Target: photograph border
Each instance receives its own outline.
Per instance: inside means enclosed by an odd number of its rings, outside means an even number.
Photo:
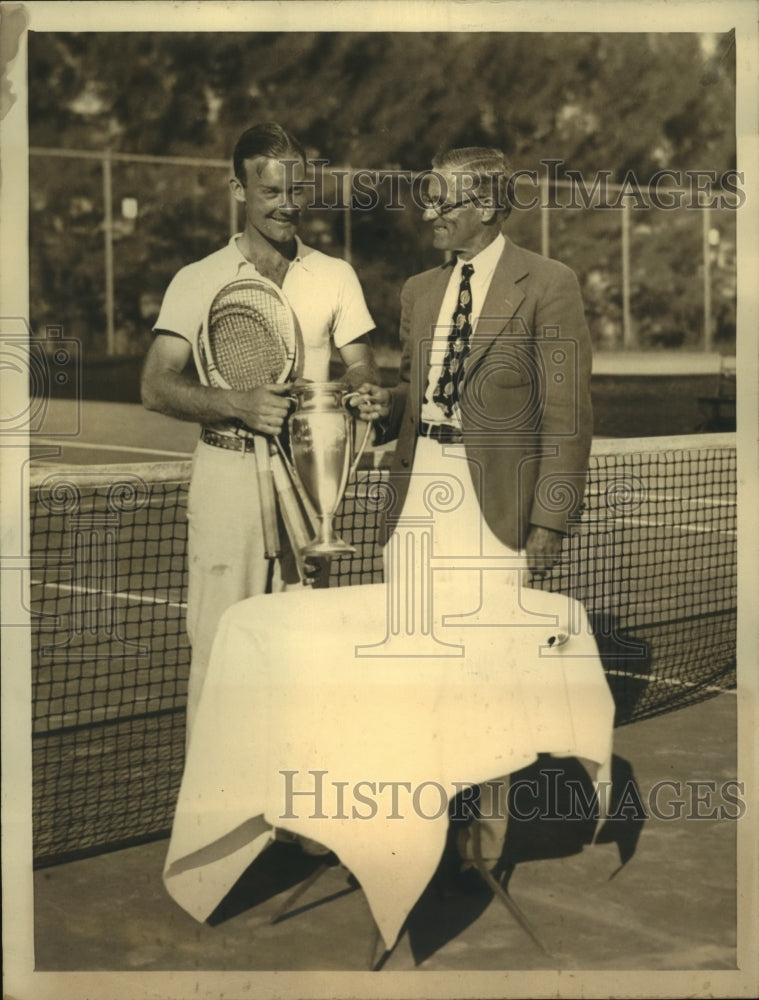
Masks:
[[[196,31],[200,32],[293,31],[455,31],[656,32],[737,30],[737,167],[746,176],[746,203],[738,213],[737,399],[739,556],[738,719],[738,774],[746,784],[747,815],[738,825],[739,882],[738,963],[737,970],[496,972],[264,973],[242,972],[106,972],[42,973],[34,971],[34,930],[31,825],[31,746],[28,715],[18,707],[31,704],[29,626],[23,591],[28,550],[28,501],[21,488],[29,459],[28,436],[23,427],[2,437],[2,756],[2,803],[4,995],[15,1000],[80,1000],[101,997],[117,1000],[246,997],[484,997],[753,997],[759,990],[759,961],[756,954],[759,871],[757,852],[758,695],[756,598],[759,594],[759,562],[757,550],[759,332],[759,214],[757,210],[759,79],[757,53],[759,4],[755,0],[603,4],[603,0],[531,0],[527,2],[397,2],[294,0],[229,3],[145,3],[1,3],[4,56],[3,118],[0,124],[0,234],[3,268],[0,286],[0,321],[6,331],[22,334],[29,315],[28,123],[26,117],[26,39],[28,31]],[[4,413],[25,413],[30,406],[18,382],[0,372],[5,393]]]

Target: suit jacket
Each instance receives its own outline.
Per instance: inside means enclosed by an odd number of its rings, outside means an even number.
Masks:
[[[591,343],[576,275],[567,266],[516,246],[508,237],[471,339],[459,391],[464,442],[480,506],[490,530],[511,549],[523,549],[530,525],[540,525],[563,532],[582,503],[592,434],[592,410],[590,394]],[[403,506],[413,465],[421,406],[428,380],[430,346],[453,263],[448,263],[409,278],[401,292],[401,336],[403,349],[398,386],[392,390],[391,412],[379,437],[382,442],[398,438],[390,479],[394,500],[385,517],[385,534],[390,534]]]

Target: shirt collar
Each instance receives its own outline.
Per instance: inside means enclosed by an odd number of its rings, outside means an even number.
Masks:
[[[306,245],[301,241],[300,237],[296,234],[295,238],[296,244],[296,256],[293,263],[298,262],[308,270],[311,270],[312,262],[308,259],[315,251],[310,247]]]
[[[240,250],[238,245],[238,241],[243,234],[237,233],[230,238],[227,248],[236,264],[237,272],[244,266],[249,266],[255,269],[255,265],[244,256]],[[309,247],[303,243],[298,235],[295,235],[296,247],[296,255],[290,265],[297,263],[303,265],[307,270],[311,270],[310,263],[307,258],[314,252],[313,248]]]
[[[456,273],[459,273],[464,263],[471,264],[478,278],[485,279],[492,274],[505,247],[505,238],[500,232],[491,243],[468,261],[464,261],[459,258],[456,259],[455,268]]]

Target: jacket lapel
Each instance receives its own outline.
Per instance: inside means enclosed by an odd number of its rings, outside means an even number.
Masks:
[[[517,314],[525,296],[518,282],[529,273],[529,265],[523,254],[506,236],[506,244],[494,272],[484,304],[470,342],[470,352],[465,362],[465,372],[475,360],[488,350],[494,339],[500,335]],[[418,381],[412,390],[419,406],[428,381],[430,362],[430,349],[442,302],[451,274],[452,262],[447,262],[432,273],[428,285],[419,297],[415,310],[412,334],[415,340],[420,363]]]
[[[452,262],[446,262],[433,272],[427,286],[418,301],[415,309],[413,333],[419,358],[419,374],[420,400],[426,388],[430,366],[431,347],[439,317],[440,309],[451,274]]]
[[[433,273],[430,283],[419,305],[419,318],[417,329],[421,338],[431,339],[434,335],[444,295],[451,275],[452,263],[448,262],[444,264]]]
[[[517,315],[524,298],[524,292],[518,282],[529,273],[529,267],[526,260],[517,247],[506,237],[506,245],[497,265],[471,341],[472,352],[480,352],[486,350],[492,342],[505,328],[513,317]]]

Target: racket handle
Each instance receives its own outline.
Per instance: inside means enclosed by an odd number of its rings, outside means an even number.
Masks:
[[[264,544],[266,557],[270,559],[275,558],[280,554],[280,542],[277,524],[276,504],[273,474],[268,440],[263,436],[257,434],[254,439],[254,443],[260,498]]]
[[[289,538],[299,574],[304,585],[313,585],[314,582],[306,571],[305,560],[302,553],[306,545],[313,539],[315,532],[307,523],[299,495],[296,490],[288,467],[282,455],[277,451],[276,447],[272,447],[270,458],[276,492],[284,525]],[[327,581],[324,585],[328,585],[328,571]]]
[[[309,531],[299,505],[299,501],[289,476],[278,453],[274,451],[270,457],[275,488],[279,502],[283,520],[296,555],[312,540],[313,534]]]
[[[272,454],[276,453],[287,477],[287,481],[294,494],[307,522],[307,528],[311,533],[307,540],[311,541],[317,534],[319,526],[319,518],[300,481],[296,471],[279,438],[275,438]]]

